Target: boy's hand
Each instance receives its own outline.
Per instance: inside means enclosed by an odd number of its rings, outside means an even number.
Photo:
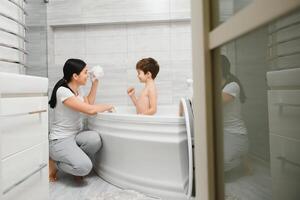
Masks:
[[[128,94],[131,98],[135,93],[135,89],[133,87],[129,87],[127,91]]]

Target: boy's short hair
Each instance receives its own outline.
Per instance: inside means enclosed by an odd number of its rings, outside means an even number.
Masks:
[[[137,70],[141,70],[146,74],[147,72],[151,72],[152,77],[153,81],[156,77],[159,71],[159,66],[156,60],[150,57],[149,58],[145,58],[137,62],[136,67]]]

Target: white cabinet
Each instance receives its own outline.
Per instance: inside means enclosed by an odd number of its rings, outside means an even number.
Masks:
[[[296,69],[291,69],[269,72],[268,74],[268,85],[272,88],[268,92],[269,118],[270,136],[270,148],[271,170],[273,194],[273,199],[276,200],[299,200],[300,198],[299,188],[300,182],[300,158],[299,154],[300,150],[300,91],[300,84],[299,80],[300,74],[300,68]]]
[[[0,126],[1,162],[1,177],[0,181],[1,187],[1,200],[49,200],[48,167],[48,104],[47,106],[48,99],[47,95],[48,85],[48,79],[44,78],[13,74],[0,73],[0,83],[5,83],[0,85],[0,116],[1,122]]]

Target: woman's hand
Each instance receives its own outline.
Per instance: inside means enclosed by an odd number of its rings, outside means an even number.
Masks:
[[[94,66],[90,71],[90,76],[93,83],[96,79],[97,80],[101,79],[104,75],[104,71],[102,67],[98,65],[99,66]]]
[[[109,107],[108,113],[109,112],[115,113],[116,111],[114,106],[113,105],[108,105]]]
[[[128,95],[131,97],[135,95],[135,89],[133,87],[129,87],[127,91]]]
[[[99,79],[97,79],[94,75],[92,79],[91,78],[92,84],[98,84],[99,83]]]

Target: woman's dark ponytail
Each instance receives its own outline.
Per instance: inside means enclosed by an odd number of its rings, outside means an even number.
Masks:
[[[87,64],[83,61],[79,59],[68,59],[64,65],[63,69],[64,77],[57,82],[54,87],[52,93],[50,100],[48,102],[51,108],[55,108],[55,107],[57,103],[57,96],[56,94],[59,87],[65,87],[69,89],[74,93],[69,87],[68,84],[72,79],[72,77],[74,73],[78,75],[79,75],[86,65]]]
[[[64,86],[64,87],[68,87],[67,84],[66,80],[63,78],[59,80],[54,87],[52,93],[51,98],[49,102],[49,104],[51,108],[55,108],[57,101],[56,93],[59,87]]]
[[[239,79],[234,75],[230,72],[230,63],[227,57],[223,55],[221,55],[221,61],[222,73],[223,77],[226,81],[223,87],[224,87],[228,84],[232,82],[236,82],[239,85],[240,89],[240,100],[243,104],[245,102],[246,98],[245,92],[243,87]]]

